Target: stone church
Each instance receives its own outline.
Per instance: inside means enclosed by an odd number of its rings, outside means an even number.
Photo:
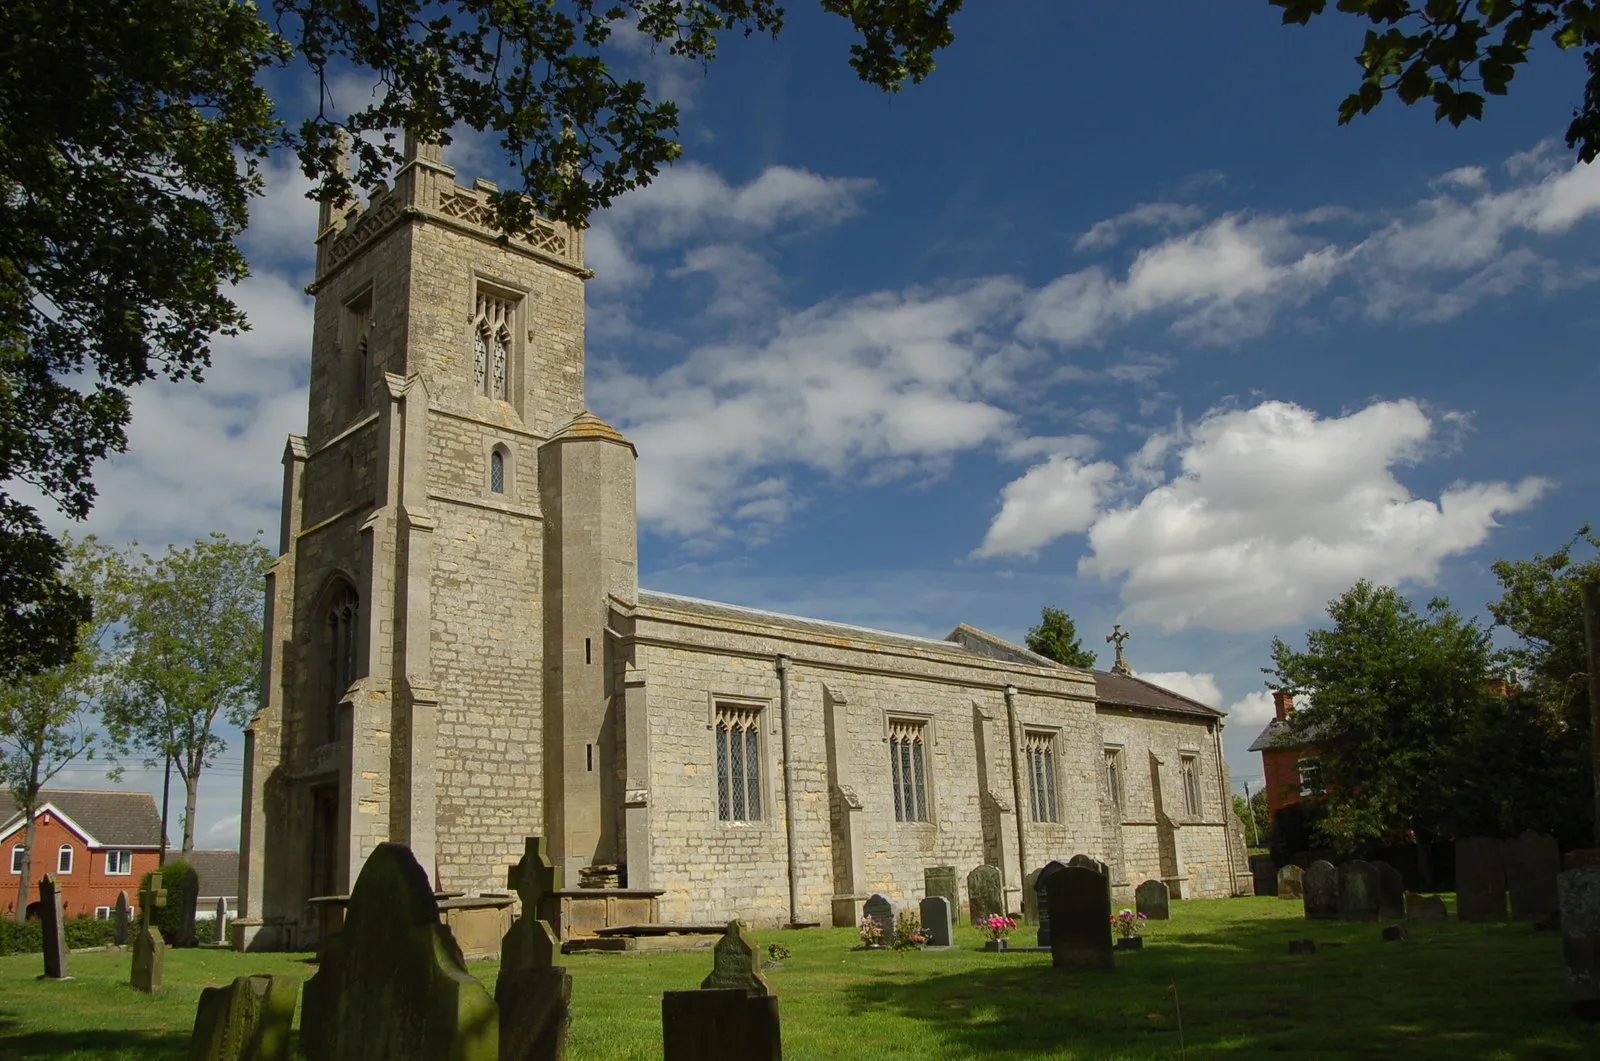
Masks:
[[[407,141],[405,165],[363,205],[322,210],[317,231],[308,430],[285,447],[280,557],[268,576],[262,705],[246,733],[240,897],[247,945],[258,948],[313,946],[319,928],[313,897],[347,893],[376,843],[407,843],[441,891],[499,892],[528,835],[544,835],[568,883],[658,890],[661,921],[854,924],[869,893],[920,899],[927,866],[999,866],[1013,911],[1028,900],[1025,876],[1050,861],[1085,852],[1109,863],[1119,901],[1145,878],[1166,878],[1175,896],[1222,897],[1249,890],[1220,742],[1223,714],[1130,675],[1067,668],[963,624],[942,642],[639,589],[633,445],[584,406],[584,233],[555,223],[501,245],[487,226],[489,182],[460,186],[438,146]]]

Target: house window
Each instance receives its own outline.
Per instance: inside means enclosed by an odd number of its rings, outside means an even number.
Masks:
[[[891,764],[891,776],[896,820],[922,822],[929,820],[926,790],[925,743],[925,723],[902,720],[891,720],[889,741]]]
[[[513,332],[512,327],[515,306],[510,300],[487,293],[477,295],[473,340],[474,389],[478,393],[491,398],[505,400],[508,396],[508,382],[511,372],[510,362]]]
[[[73,864],[73,847],[69,844],[62,844],[58,851],[58,862],[56,870],[57,874],[71,874]]]
[[[1028,777],[1033,821],[1038,822],[1059,822],[1057,801],[1055,759],[1054,750],[1055,738],[1053,733],[1043,732],[1026,732],[1024,736],[1024,762]]]
[[[110,920],[112,916],[112,907],[106,906],[97,906],[94,910],[94,917],[98,920]]]
[[[1183,754],[1180,758],[1180,771],[1185,801],[1186,814],[1190,817],[1198,817],[1201,812],[1200,792],[1196,756]]]
[[[131,875],[131,850],[111,850],[106,853],[106,875]]]
[[[1118,817],[1122,816],[1124,812],[1122,769],[1122,754],[1120,749],[1108,748],[1105,752],[1105,775],[1108,795],[1111,805]]]
[[[491,452],[489,466],[490,491],[502,495],[505,491],[505,459],[503,451],[496,449]]]
[[[21,875],[25,853],[25,846],[21,844],[16,844],[11,850],[11,867],[10,872],[17,875]]]
[[[324,740],[330,743],[339,740],[338,705],[356,678],[358,598],[354,590],[346,586],[335,595],[326,618],[326,707]]]
[[[759,717],[761,708],[753,706],[717,704],[715,729],[718,795],[718,819],[725,821],[755,821],[761,818]]]
[[[1319,759],[1309,756],[1298,760],[1297,767],[1300,780],[1300,795],[1306,797],[1318,795],[1322,789],[1322,783]]]

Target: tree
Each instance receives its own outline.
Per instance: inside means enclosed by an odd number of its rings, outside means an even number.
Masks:
[[[1026,646],[1032,651],[1064,665],[1088,669],[1093,668],[1097,657],[1094,653],[1083,648],[1076,630],[1075,623],[1065,611],[1046,605],[1041,612],[1041,623],[1029,629],[1026,637]]]
[[[105,666],[102,641],[118,610],[110,601],[95,610],[95,620],[81,623],[76,632],[76,652],[64,663],[33,673],[16,676],[0,685],[0,782],[9,790],[25,823],[24,846],[15,915],[18,922],[25,920],[31,892],[36,844],[36,815],[42,801],[41,792],[61,771],[79,758],[93,758],[93,699]],[[67,575],[72,589],[84,600],[91,599],[111,557],[92,537],[81,542],[67,541],[64,548],[69,560]]]
[[[246,543],[215,533],[182,549],[171,547],[158,560],[147,556],[130,568],[124,593],[127,601],[123,625],[114,638],[119,658],[101,702],[102,718],[117,754],[143,753],[150,768],[169,757],[185,787],[182,851],[192,851],[199,779],[227,745],[215,731],[220,721],[236,727],[246,724],[257,703],[262,645],[263,578],[273,558],[257,536]]]
[[[1357,59],[1364,72],[1358,89],[1343,100],[1338,111],[1340,125],[1371,111],[1389,94],[1409,105],[1430,99],[1435,105],[1435,118],[1459,127],[1467,118],[1482,119],[1486,94],[1506,95],[1518,67],[1526,62],[1535,37],[1545,34],[1561,49],[1582,48],[1589,75],[1581,102],[1566,131],[1566,142],[1588,163],[1600,153],[1600,5],[1588,0],[1428,0],[1338,0],[1338,10],[1364,18],[1378,28],[1368,30]],[[1283,11],[1283,22],[1305,24],[1325,11],[1327,0],[1268,0]]]
[[[1295,650],[1276,637],[1272,646],[1274,668],[1264,668],[1273,686],[1312,696],[1291,718],[1292,733],[1319,750],[1320,792],[1327,809],[1319,831],[1342,852],[1414,839],[1418,844],[1454,834],[1460,820],[1462,792],[1474,782],[1462,772],[1462,746],[1470,723],[1481,717],[1491,690],[1495,659],[1488,633],[1435,598],[1420,615],[1396,590],[1362,581],[1328,605],[1332,628],[1308,631],[1305,650]]]

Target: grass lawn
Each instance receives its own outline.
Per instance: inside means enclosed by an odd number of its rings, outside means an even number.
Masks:
[[[1303,921],[1299,903],[1262,898],[1173,904],[1174,921],[1146,924],[1144,952],[1119,954],[1114,974],[1056,973],[1047,954],[985,954],[974,929],[958,927],[960,952],[853,952],[853,929],[756,933],[759,943],[782,942],[793,956],[768,975],[781,999],[786,1059],[812,1059],[1178,1059],[1178,1025],[1170,985],[1178,987],[1188,1058],[1403,1058],[1511,1060],[1600,1057],[1600,1032],[1567,1016],[1559,937],[1520,925],[1416,925],[1405,943],[1382,943],[1378,926]],[[35,980],[42,966],[38,955],[0,957],[0,1060],[50,1058],[59,1061],[177,1061],[184,1058],[199,989],[252,971],[306,977],[315,969],[303,956],[169,950],[164,994],[151,999],[127,987],[129,956],[115,953],[75,954],[69,982]],[[569,1061],[660,1059],[660,993],[695,987],[710,967],[709,951],[669,954],[568,956],[575,986]],[[1292,958],[1287,941],[1306,935],[1319,941],[1318,955]],[[489,962],[470,966],[492,991],[497,967]]]

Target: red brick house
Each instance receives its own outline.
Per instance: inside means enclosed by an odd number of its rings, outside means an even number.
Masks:
[[[1276,716],[1249,747],[1248,751],[1261,753],[1268,805],[1273,819],[1281,808],[1296,803],[1309,794],[1314,785],[1318,751],[1314,745],[1292,734],[1289,720],[1294,711],[1293,694],[1276,690],[1273,694]]]
[[[160,816],[153,798],[148,792],[120,790],[45,790],[36,817],[36,857],[31,860],[28,900],[30,907],[38,901],[37,881],[49,874],[61,883],[65,916],[109,916],[119,894],[126,892],[130,907],[138,907],[138,882],[158,865],[162,829]],[[0,791],[0,908],[13,917],[21,878],[26,822],[9,791]]]

